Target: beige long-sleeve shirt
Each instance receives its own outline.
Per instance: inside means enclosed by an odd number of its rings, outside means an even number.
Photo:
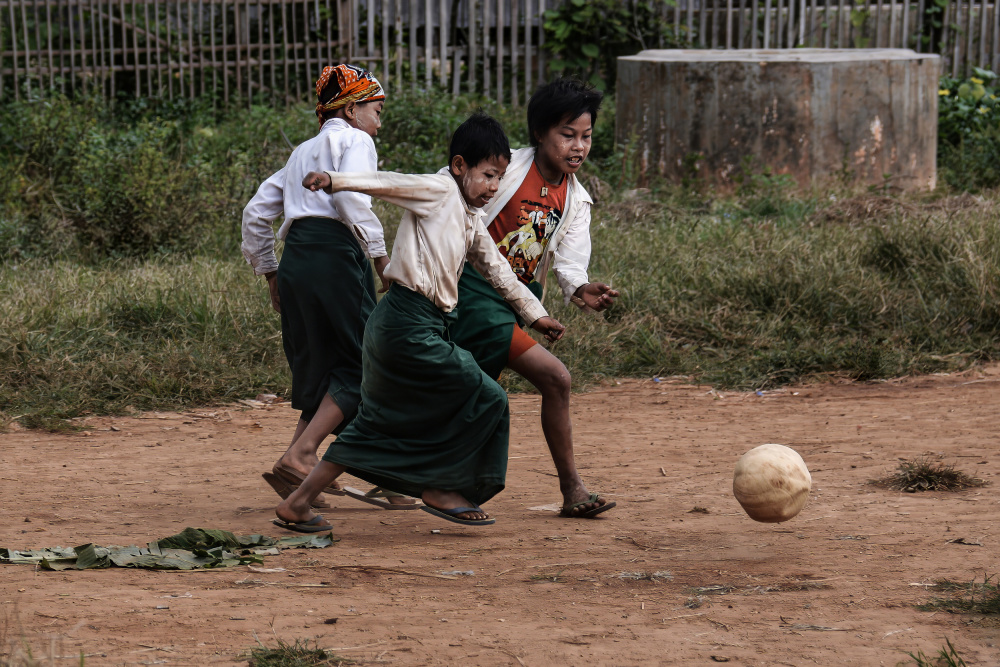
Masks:
[[[362,173],[326,172],[331,178],[333,192],[350,191],[362,192],[406,209],[396,235],[385,277],[425,296],[444,312],[454,310],[458,300],[458,283],[465,261],[470,262],[525,321],[531,323],[548,314],[543,306],[517,277],[499,252],[481,220],[484,211],[467,204],[448,169],[444,168],[435,174],[409,175],[387,172]]]

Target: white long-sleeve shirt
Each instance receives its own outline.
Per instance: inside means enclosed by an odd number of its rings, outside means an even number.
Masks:
[[[549,241],[534,274],[543,287],[548,270],[552,269],[567,302],[571,301],[582,308],[585,303],[574,295],[577,289],[588,282],[588,266],[592,248],[590,232],[592,198],[574,174],[570,174],[563,220],[553,237]],[[496,195],[484,208],[484,222],[488,227],[517,191],[531,167],[536,152],[535,148],[523,148],[514,151],[509,165]]]
[[[405,209],[393,244],[390,262],[384,273],[385,277],[425,296],[444,312],[452,312],[458,301],[458,283],[465,261],[470,262],[525,321],[531,323],[548,314],[543,306],[513,272],[508,262],[500,253],[481,220],[484,211],[467,204],[447,167],[434,174],[407,175],[390,172],[362,173],[328,172],[334,193],[350,190],[366,193]]]
[[[341,119],[331,119],[324,124],[316,136],[302,143],[295,149],[284,167],[265,181],[244,209],[242,221],[242,253],[258,276],[278,269],[278,264],[274,251],[275,240],[272,223],[284,214],[284,220],[277,233],[278,239],[284,239],[295,220],[307,217],[324,217],[339,220],[350,228],[367,257],[379,257],[387,255],[382,225],[371,209],[371,197],[357,192],[341,192],[332,197],[322,192],[312,192],[300,184],[309,171],[372,172],[377,170],[377,155],[373,139],[364,131],[354,128]]]

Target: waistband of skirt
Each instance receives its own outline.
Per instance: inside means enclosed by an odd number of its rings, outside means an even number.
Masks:
[[[344,242],[349,240],[355,245],[359,245],[351,229],[343,222],[337,219],[326,217],[317,217],[311,216],[295,219],[290,226],[284,241],[289,242]]]

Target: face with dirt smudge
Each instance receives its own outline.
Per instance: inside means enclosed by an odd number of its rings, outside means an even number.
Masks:
[[[535,161],[542,175],[548,182],[556,184],[561,183],[563,175],[576,173],[588,156],[591,149],[593,128],[590,112],[581,115],[575,119],[570,119],[568,115],[538,138],[539,144],[536,150]]]
[[[486,159],[474,166],[470,166],[461,155],[457,155],[452,158],[450,169],[466,202],[471,206],[481,208],[485,206],[495,195],[509,163],[509,159],[495,156]]]
[[[380,100],[375,102],[350,103],[342,109],[342,116],[351,126],[363,131],[373,138],[377,135],[378,131],[381,126],[380,116],[384,105],[384,100]]]

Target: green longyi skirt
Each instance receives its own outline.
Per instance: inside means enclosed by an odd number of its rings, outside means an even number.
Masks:
[[[364,328],[376,302],[373,271],[358,242],[344,223],[328,218],[304,218],[293,221],[286,238],[277,276],[280,300],[283,347],[292,373],[292,408],[302,411],[302,418],[309,422],[326,394],[330,395],[346,417],[335,432],[342,429],[356,414],[360,399],[362,345]]]
[[[456,491],[475,504],[485,502],[504,489],[508,454],[509,416],[506,392],[481,370],[470,353],[449,340],[449,329],[455,315],[444,313],[425,297],[399,285],[393,285],[369,318],[364,339],[362,397],[358,415],[331,444],[323,458],[329,462],[344,465],[351,474],[383,488],[419,498],[425,489]]]

